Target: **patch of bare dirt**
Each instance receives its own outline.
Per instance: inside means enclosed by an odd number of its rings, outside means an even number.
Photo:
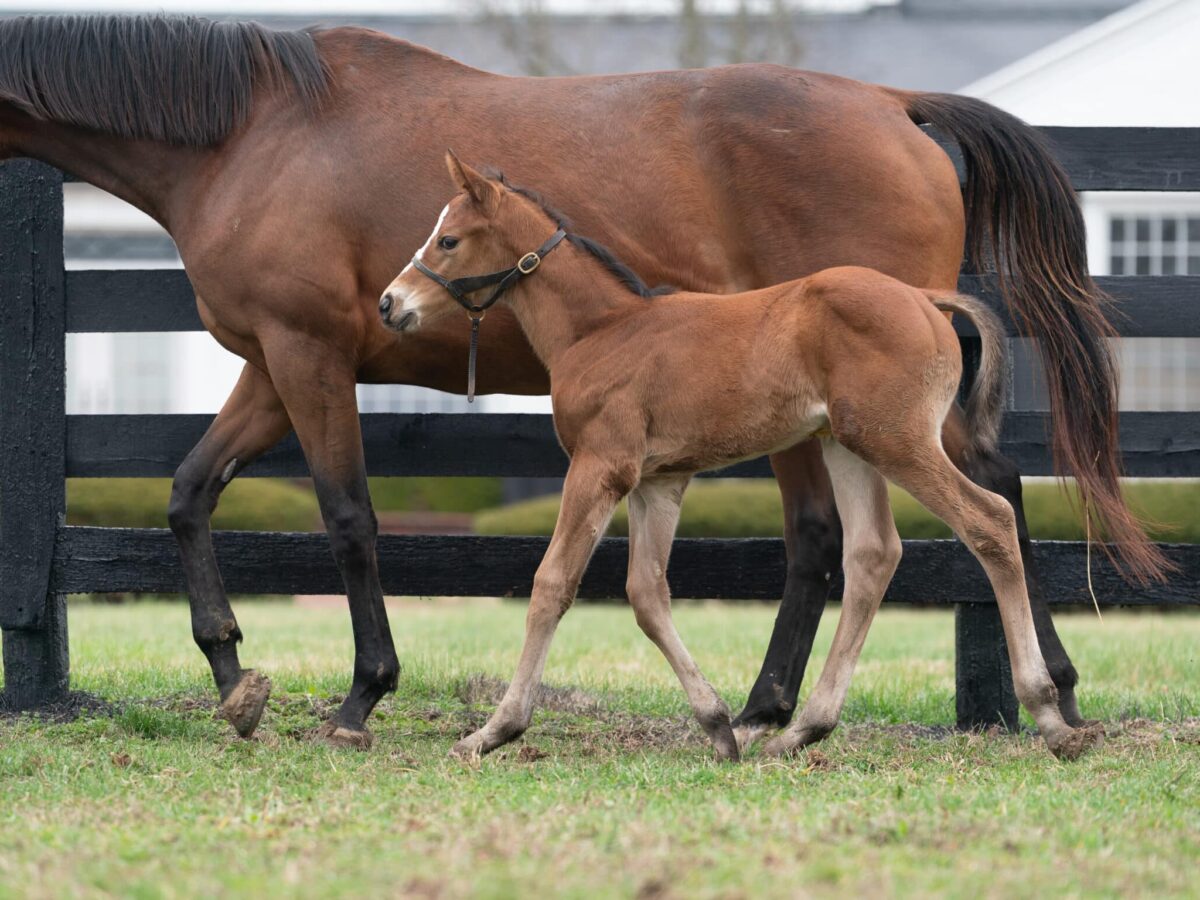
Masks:
[[[0,691],[0,720],[29,716],[38,720],[51,723],[64,723],[73,721],[82,716],[111,716],[116,711],[116,707],[101,698],[86,692],[69,692],[58,701],[36,710],[22,711],[13,709],[4,693]]]
[[[579,688],[542,685],[535,705],[540,709],[598,718],[606,708],[599,698]],[[479,674],[475,674],[455,685],[456,697],[467,706],[495,706],[501,701],[508,686],[508,682]]]

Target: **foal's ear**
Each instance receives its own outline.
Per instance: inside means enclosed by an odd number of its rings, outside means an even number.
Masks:
[[[445,159],[451,178],[459,189],[467,192],[486,215],[491,216],[495,211],[501,198],[501,189],[498,184],[459,160],[452,150],[447,150]]]

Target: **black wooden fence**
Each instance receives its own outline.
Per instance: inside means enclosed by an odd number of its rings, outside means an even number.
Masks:
[[[185,587],[172,536],[165,530],[65,526],[65,477],[169,476],[208,425],[209,415],[64,415],[64,341],[67,332],[140,332],[201,330],[185,273],[173,271],[63,271],[61,173],[29,160],[0,165],[0,623],[4,638],[5,705],[33,709],[60,700],[69,686],[65,593],[115,591],[181,592]],[[402,415],[363,415],[368,470],[375,475],[561,476],[566,464],[545,415]],[[953,541],[910,541],[887,600],[956,606],[958,717],[962,725],[1014,720],[1016,706],[994,600],[978,566],[962,546]],[[377,544],[384,591],[408,595],[527,595],[546,541],[540,538],[383,535]],[[1200,129],[1129,129],[1047,128],[1078,190],[1200,190]],[[214,540],[228,590],[241,592],[336,593],[343,588],[322,534],[219,533]],[[680,598],[775,599],[781,594],[785,571],[784,546],[777,539],[677,540],[670,571],[673,593]],[[1100,283],[1122,301],[1126,317],[1117,325],[1124,336],[1200,337],[1200,277],[1112,277]],[[1122,416],[1122,451],[1131,476],[1200,477],[1200,413],[1127,413]],[[1181,568],[1168,584],[1138,591],[1123,585],[1097,553],[1092,555],[1094,591],[1103,605],[1195,606],[1200,582],[1200,547],[1173,544],[1164,550]],[[1083,544],[1041,541],[1035,549],[1047,595],[1055,605],[1088,603]],[[1042,412],[1010,412],[1003,430],[1003,449],[1029,475],[1051,474]],[[596,555],[580,591],[585,598],[623,595],[625,541],[607,538]],[[247,469],[245,476],[301,476],[307,473],[297,442],[291,437]],[[988,278],[964,277],[962,287],[998,304]],[[764,461],[738,466],[731,474],[753,477],[770,475]],[[1006,315],[1010,335],[1020,333]]]

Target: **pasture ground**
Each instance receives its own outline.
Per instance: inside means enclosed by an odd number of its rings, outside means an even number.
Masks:
[[[398,693],[384,701],[373,721],[377,742],[369,753],[327,749],[307,736],[346,685],[351,657],[348,616],[340,606],[313,609],[284,603],[242,603],[238,612],[246,637],[242,659],[270,674],[276,688],[257,741],[239,742],[213,715],[213,694],[182,603],[71,606],[74,686],[111,700],[114,712],[63,723],[0,718],[0,897],[97,896],[547,896],[734,897],[747,896],[1196,896],[1200,847],[1200,616],[1109,613],[1102,625],[1089,615],[1061,616],[1061,631],[1084,676],[1083,708],[1109,722],[1109,744],[1075,764],[1057,763],[1033,736],[954,734],[951,614],[886,608],[874,625],[841,728],[817,750],[785,763],[752,756],[739,766],[713,763],[670,670],[621,606],[579,606],[565,618],[547,668],[548,702],[524,740],[470,768],[445,757],[451,742],[488,712],[518,653],[524,610],[518,603],[400,603],[390,614],[404,669]],[[678,605],[678,626],[706,673],[732,706],[739,706],[759,663],[774,614],[772,606]],[[805,685],[824,659],[838,611],[830,608]]]

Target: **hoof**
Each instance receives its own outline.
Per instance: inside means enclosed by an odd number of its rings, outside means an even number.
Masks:
[[[373,744],[374,738],[373,734],[366,729],[356,730],[337,725],[331,721],[327,721],[317,728],[315,735],[316,739],[333,747],[351,749],[363,751],[369,750]]]
[[[219,708],[218,714],[231,723],[239,736],[245,739],[250,738],[258,726],[270,692],[271,684],[268,678],[253,670],[246,670],[232,692]]]
[[[764,745],[762,753],[767,757],[779,758],[790,757],[803,747],[792,735],[785,732],[774,737]]]
[[[1083,718],[1079,710],[1077,700],[1073,689],[1059,689],[1059,703],[1060,711],[1066,723],[1073,728],[1091,728],[1101,724],[1099,720]]]
[[[1090,750],[1103,746],[1105,735],[1103,727],[1097,724],[1086,728],[1074,728],[1070,730],[1061,738],[1052,743],[1048,742],[1049,749],[1059,760],[1070,761],[1075,760]]]
[[[712,720],[707,722],[701,721],[702,726],[712,742],[717,760],[722,761],[736,762],[740,760],[738,743],[730,723],[728,713],[718,716],[714,716]]]
[[[746,724],[733,727],[734,737],[736,741],[739,753],[743,754],[755,744],[767,731],[768,727],[762,724]]]
[[[466,762],[478,761],[486,751],[482,731],[478,731],[455,743],[449,752],[450,757]]]

